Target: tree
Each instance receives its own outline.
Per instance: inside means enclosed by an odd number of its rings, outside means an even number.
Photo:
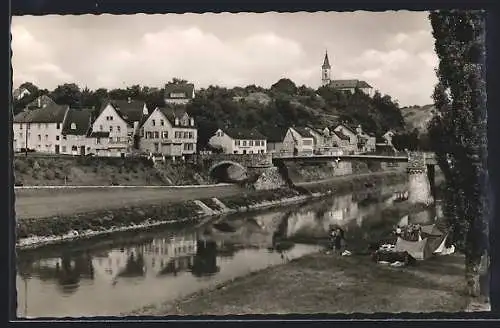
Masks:
[[[80,89],[77,84],[73,83],[66,83],[57,87],[50,93],[50,97],[58,104],[68,105],[72,107],[77,107],[77,108],[81,107],[81,93]]]
[[[271,86],[271,90],[289,95],[295,95],[297,92],[297,88],[294,82],[289,79],[285,78],[281,79]]]
[[[442,10],[431,12],[429,16],[435,40],[435,50],[439,59],[439,66],[437,70],[438,82],[433,95],[435,106],[438,112],[429,124],[429,134],[440,167],[445,175],[446,185],[444,212],[452,227],[452,236],[458,247],[465,252],[467,290],[472,297],[480,294],[479,267],[483,254],[488,251],[488,224],[489,216],[488,181],[486,161],[487,151],[486,121],[485,56],[485,12],[478,11]]]

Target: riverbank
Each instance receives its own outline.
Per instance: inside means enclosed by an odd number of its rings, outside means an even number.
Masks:
[[[262,314],[313,314],[390,313],[411,312],[415,313],[432,312],[459,312],[466,309],[469,300],[463,295],[464,285],[464,257],[457,254],[433,258],[420,262],[415,266],[397,268],[372,262],[369,256],[355,256],[347,257],[335,256],[319,253],[305,256],[287,263],[262,270],[217,286],[216,288],[197,293],[179,301],[166,304],[154,305],[135,311],[128,315],[197,315]]]
[[[129,204],[123,204],[121,208],[87,212],[81,214],[28,218],[18,220],[16,228],[17,246],[20,249],[41,247],[48,244],[61,243],[84,238],[88,238],[117,231],[143,229],[175,222],[190,221],[196,222],[205,217],[263,209],[306,201],[313,198],[318,198],[333,193],[353,192],[366,189],[366,185],[375,186],[405,182],[406,176],[396,172],[377,173],[360,176],[342,177],[342,179],[329,181],[328,183],[309,186],[301,192],[290,189],[283,189],[260,191],[248,191],[236,195],[214,198],[203,198],[180,202],[166,201],[160,198],[155,202],[133,206]]]

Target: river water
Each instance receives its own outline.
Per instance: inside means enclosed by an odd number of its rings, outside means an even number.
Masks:
[[[59,317],[114,316],[130,312],[151,304],[172,301],[198,291],[212,287],[229,280],[321,250],[323,246],[318,241],[324,240],[330,223],[345,227],[349,247],[361,249],[366,246],[356,240],[370,241],[385,233],[402,218],[381,217],[380,210],[391,206],[395,198],[394,191],[404,191],[405,185],[354,194],[335,196],[310,203],[262,212],[233,215],[217,219],[196,227],[187,227],[118,235],[111,240],[98,240],[30,251],[20,252],[17,259],[17,312],[19,317]],[[425,222],[434,219],[434,213],[423,212],[409,218],[414,221]]]

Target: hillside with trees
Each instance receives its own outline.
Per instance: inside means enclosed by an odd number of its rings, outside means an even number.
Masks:
[[[195,99],[186,106],[186,111],[195,118],[199,131],[199,144],[200,150],[205,147],[211,135],[219,128],[229,127],[262,128],[279,126],[284,127],[306,125],[329,126],[342,121],[351,124],[361,124],[365,130],[375,135],[381,135],[388,130],[403,131],[405,127],[403,117],[398,105],[389,95],[383,95],[377,92],[371,97],[358,90],[353,94],[348,94],[325,87],[316,90],[303,85],[299,86],[289,79],[280,79],[268,89],[253,85],[229,89],[224,87],[214,86],[197,90]],[[39,88],[30,82],[20,85],[30,89],[30,94],[19,100],[14,100],[14,115],[24,109],[26,105],[41,95],[45,94],[51,97],[56,103],[69,105],[73,108],[93,108],[96,116],[105,99],[125,99],[129,98],[145,101],[150,111],[158,106],[166,106],[163,99],[164,89],[135,85],[121,89],[106,90],[102,88],[95,90],[80,87],[73,83],[63,84],[51,91]],[[183,80],[173,79],[173,83]]]

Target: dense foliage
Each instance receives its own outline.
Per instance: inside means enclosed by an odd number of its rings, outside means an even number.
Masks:
[[[385,133],[389,129],[402,130],[404,123],[398,104],[388,95],[382,96],[378,91],[371,97],[358,90],[352,95],[328,88],[322,87],[316,90],[303,86],[297,87],[294,82],[288,79],[281,79],[267,89],[253,85],[245,87],[236,87],[231,89],[215,86],[197,90],[195,99],[185,109],[196,118],[199,130],[199,145],[202,149],[216,129],[227,126],[249,128],[302,125],[320,125],[329,126],[342,121],[354,124],[362,124],[365,130],[378,135]],[[23,83],[23,87],[29,88],[31,94],[14,101],[14,113],[18,113],[30,102],[42,94],[47,94],[59,104],[67,104],[75,108],[95,108],[96,114],[105,99],[125,99],[130,98],[145,101],[150,109],[165,105],[163,99],[164,89],[135,85],[122,89],[107,90],[101,88],[93,91],[86,88],[82,89],[74,83],[60,85],[52,91],[40,90],[31,83]],[[172,82],[179,83],[184,81],[175,78]]]
[[[465,250],[468,268],[478,267],[481,256],[488,244],[488,228],[489,210],[487,187],[487,162],[485,63],[485,13],[481,11],[452,11],[433,11],[430,16],[435,42],[435,49],[440,61],[437,73],[439,80],[434,93],[434,100],[438,113],[429,124],[429,131],[439,164],[445,176],[447,185],[445,213],[452,224],[455,242]]]

